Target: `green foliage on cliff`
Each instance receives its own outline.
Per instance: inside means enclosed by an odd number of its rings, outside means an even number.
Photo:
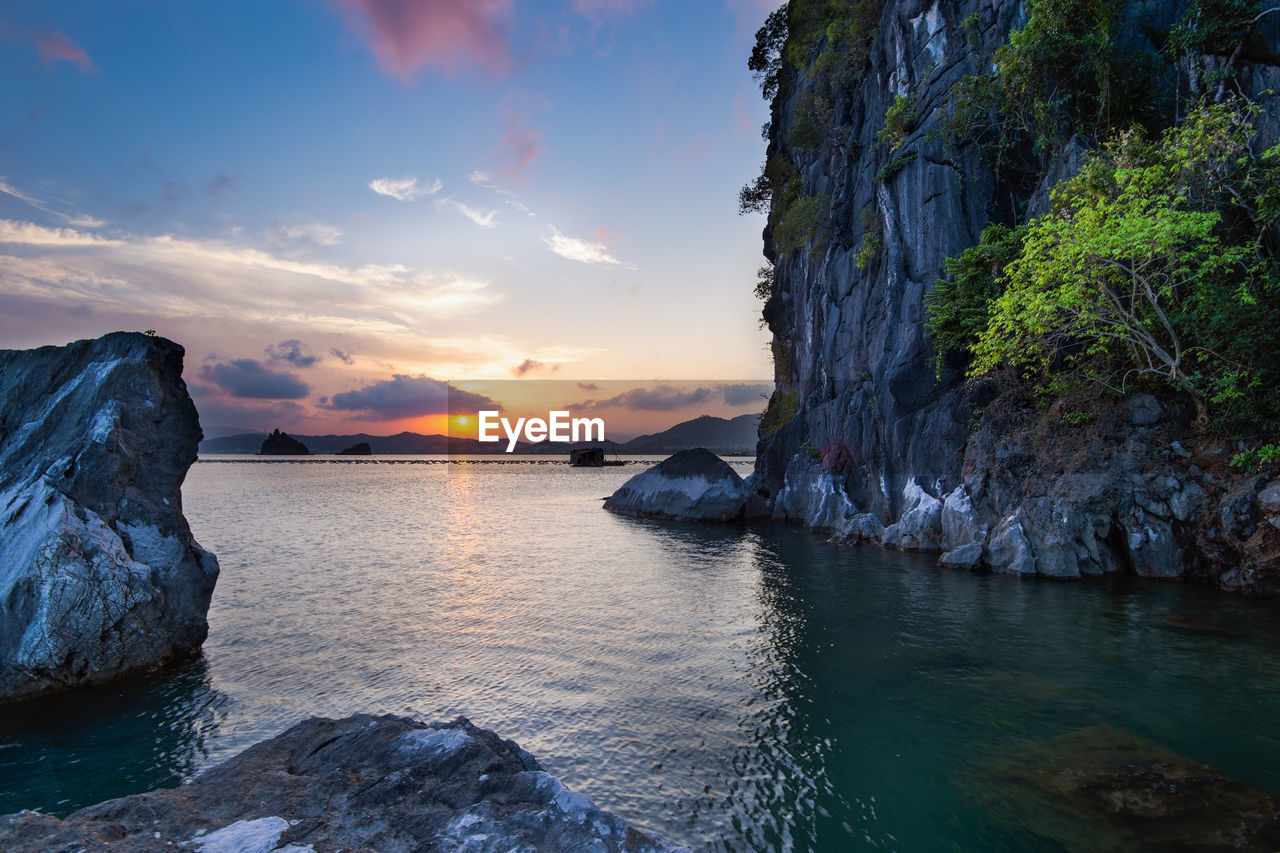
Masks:
[[[769,211],[769,224],[775,246],[786,253],[808,243],[816,254],[828,245],[829,197],[806,190],[796,164],[799,154],[841,144],[837,132],[841,103],[863,75],[884,0],[792,0],[772,13],[758,32],[748,66],[755,74],[765,96],[774,101],[775,121],[785,102],[779,100],[784,81],[802,74],[808,84],[795,93],[787,126],[786,149],[774,151],[756,179],[739,192],[740,213]]]
[[[802,195],[780,211],[772,232],[774,242],[779,251],[786,253],[802,247],[807,243],[811,243],[811,255],[818,256],[825,252],[828,243],[827,230],[832,197],[824,195]]]
[[[1007,366],[1052,394],[1085,385],[1121,392],[1146,379],[1186,392],[1195,403],[1200,426],[1207,426],[1211,415],[1217,428],[1271,433],[1280,426],[1280,146],[1258,156],[1250,151],[1256,107],[1234,103],[1199,107],[1183,123],[1154,140],[1134,129],[1117,135],[1054,192],[1053,212],[1028,223],[1019,254],[1003,270],[1003,291],[990,305],[988,322],[973,346],[972,376]],[[959,328],[965,301],[935,297],[933,307],[939,325]]]
[[[1041,153],[1047,153],[1049,146],[1078,133],[1095,142],[1113,130],[1135,124],[1149,125],[1159,118],[1154,54],[1126,44],[1120,15],[1125,4],[1107,0],[1028,0],[1028,22],[996,51],[994,77],[999,93],[1001,113],[1015,130],[1031,135]]]
[[[886,111],[883,126],[877,133],[877,140],[888,145],[891,149],[899,147],[915,127],[917,119],[915,101],[914,97],[907,95],[898,95]]]
[[[957,257],[945,260],[945,269],[949,278],[939,280],[924,299],[928,314],[927,325],[935,350],[935,367],[940,377],[947,355],[953,351],[970,352],[988,326],[990,304],[1002,293],[1001,280],[1005,267],[1020,254],[1026,227],[1012,228],[992,223],[983,230],[979,244],[967,250]]]

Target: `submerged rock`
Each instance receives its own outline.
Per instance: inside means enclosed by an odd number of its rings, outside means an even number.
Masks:
[[[1280,822],[1274,802],[1266,795],[1210,767],[1111,726],[1099,725],[1073,731],[1051,740],[1024,744],[993,768],[995,789],[987,792],[1002,813],[1025,823],[1039,835],[1052,839],[1068,850],[1275,850],[1280,842]]]
[[[15,853],[65,849],[159,850],[248,851],[420,850],[425,851],[584,851],[650,853],[682,851],[638,831],[562,785],[516,744],[460,718],[448,723],[425,724],[401,717],[359,715],[340,720],[313,718],[210,769],[182,787],[120,798],[83,809],[62,820],[28,811],[0,818],[0,848]]]
[[[196,543],[181,510],[181,484],[196,455],[200,432],[196,411],[181,377],[183,348],[166,339],[134,333],[114,333],[99,339],[24,351],[0,351],[0,634],[0,701],[59,687],[101,681],[127,671],[147,667],[198,649],[207,634],[206,614],[218,572],[217,560]]]
[[[728,521],[742,517],[749,493],[742,479],[728,464],[706,449],[697,448],[679,452],[660,463],[631,478],[603,503],[605,509],[625,514],[689,520]]]
[[[310,455],[308,448],[300,441],[276,429],[263,441],[258,455]]]

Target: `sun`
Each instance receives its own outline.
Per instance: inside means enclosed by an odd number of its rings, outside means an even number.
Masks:
[[[468,422],[467,416],[461,416],[457,419],[459,425],[465,426]]]

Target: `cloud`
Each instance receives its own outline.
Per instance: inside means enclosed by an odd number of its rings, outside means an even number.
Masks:
[[[443,187],[442,183],[438,178],[434,180],[431,186],[419,186],[417,177],[407,177],[403,178],[380,178],[369,182],[368,186],[376,193],[403,201],[412,201],[424,196],[436,194]]]
[[[350,354],[336,348],[331,348],[329,352],[334,357],[338,359],[347,365],[351,365],[355,362]],[[327,402],[327,398],[323,398],[323,402]]]
[[[622,408],[643,411],[670,411],[697,405],[716,402],[721,398],[726,406],[735,407],[760,404],[762,394],[766,395],[773,390],[773,385],[762,383],[714,383],[693,388],[679,388],[671,385],[661,384],[649,387],[637,387],[606,399],[590,399],[578,404],[565,406],[572,409],[591,410]],[[589,388],[581,382],[577,384],[584,390],[599,390],[593,385]]]
[[[509,178],[518,176],[534,160],[544,152],[541,143],[542,131],[526,127],[527,115],[524,111],[505,107],[503,111],[504,132],[499,147],[500,171]]]
[[[112,315],[144,316],[147,328],[166,318],[199,318],[202,324],[230,324],[233,329],[257,322],[277,329],[288,326],[314,334],[416,335],[442,316],[491,304],[499,299],[484,280],[396,265],[368,264],[356,267],[288,257],[223,241],[184,239],[168,235],[104,238],[71,229],[48,228],[27,222],[0,221],[0,277],[6,297],[37,300],[54,310],[91,310]]]
[[[0,192],[16,198],[41,211],[59,218],[73,226],[95,228],[106,224],[104,221],[82,213],[78,214],[70,214],[56,210],[50,203],[26,193],[8,183],[6,178],[0,176]]]
[[[309,367],[322,359],[311,352],[309,348],[298,339],[289,339],[267,346],[264,350],[270,361],[287,361],[298,367]]]
[[[59,61],[70,62],[85,73],[95,73],[96,69],[84,48],[76,44],[60,31],[36,31],[31,34],[38,50],[39,60],[42,66],[49,67]]]
[[[536,217],[536,215],[528,206],[517,200],[513,199],[507,199],[506,203],[518,211],[530,217]]]
[[[258,361],[251,359],[235,359],[227,362],[205,365],[201,370],[201,378],[218,386],[234,397],[264,399],[293,400],[305,398],[310,392],[309,386],[297,376],[289,373],[271,371]]]
[[[449,205],[476,225],[487,229],[495,227],[498,223],[496,218],[497,211],[483,212],[456,201],[451,198],[441,199],[437,204],[438,210]]]
[[[618,232],[614,231],[603,226],[597,226],[592,233],[597,242],[610,246],[613,246],[620,240],[622,235]]]
[[[725,404],[731,407],[737,407],[760,404],[762,397],[767,397],[773,390],[773,384],[757,383],[733,383],[720,386]]]
[[[473,170],[468,176],[468,180],[476,185],[503,195],[510,196],[514,195],[511,191],[500,186],[493,181],[491,175],[487,172],[479,170]]]
[[[623,265],[623,263],[611,254],[603,242],[585,240],[567,236],[551,225],[551,234],[542,238],[543,242],[556,254],[567,259],[586,264],[615,265]]]
[[[709,401],[714,398],[714,390],[710,387],[702,386],[692,389],[678,389],[669,385],[658,385],[651,387],[637,387],[610,398],[597,400],[593,399],[566,408],[589,410],[613,408],[626,408],[643,411],[669,411]]]
[[[367,41],[383,71],[408,83],[425,66],[453,74],[465,69],[478,68],[492,73],[505,74],[512,65],[508,36],[513,24],[513,0],[340,0],[348,29]]]
[[[578,382],[577,387],[582,390],[589,391],[598,391],[600,386],[595,383],[583,382]]]
[[[341,230],[333,226],[318,222],[286,225],[277,223],[268,230],[267,235],[275,243],[309,243],[321,246],[333,246],[339,243],[343,235]]]
[[[208,195],[213,196],[219,195],[223,192],[235,189],[238,181],[238,177],[229,175],[219,171],[205,186],[204,190]]]
[[[269,430],[277,427],[292,432],[311,417],[306,407],[292,401],[253,401],[247,398],[221,396],[217,389],[205,388],[188,381],[188,386],[196,403],[201,424],[223,425],[252,430]],[[211,428],[206,426],[206,433]]]
[[[68,228],[49,228],[32,223],[12,220],[0,220],[0,243],[9,243],[48,247],[81,247],[92,246],[103,247],[124,245],[124,241],[109,239]]]
[[[558,371],[560,367],[560,363],[554,363],[550,364],[530,358],[526,358],[523,362],[511,369],[516,376],[523,376],[531,372],[535,372],[541,370],[546,370],[552,372]]]
[[[363,413],[353,418],[359,420],[391,420],[437,414],[446,414],[452,409],[472,411],[485,407],[501,408],[487,397],[453,388],[449,383],[422,375],[417,377],[404,374],[394,374],[391,380],[380,380],[359,389],[335,394],[327,405],[329,409]]]

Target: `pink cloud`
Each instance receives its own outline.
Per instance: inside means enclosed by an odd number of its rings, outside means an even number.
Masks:
[[[499,150],[500,170],[505,177],[512,178],[517,177],[531,162],[543,153],[543,147],[541,143],[542,131],[526,127],[527,113],[513,108],[503,108],[503,115],[505,127]]]
[[[84,48],[76,44],[60,31],[44,32],[35,30],[31,35],[37,47],[41,65],[48,67],[59,61],[71,62],[84,73],[94,73],[96,69]]]
[[[593,231],[592,235],[596,241],[603,243],[610,247],[616,246],[622,235],[618,232],[601,225],[597,225]]]
[[[340,0],[350,30],[367,41],[382,69],[388,74],[409,83],[422,67],[430,66],[452,74],[473,67],[500,74],[510,71],[512,60],[508,37],[513,17],[513,0]]]

